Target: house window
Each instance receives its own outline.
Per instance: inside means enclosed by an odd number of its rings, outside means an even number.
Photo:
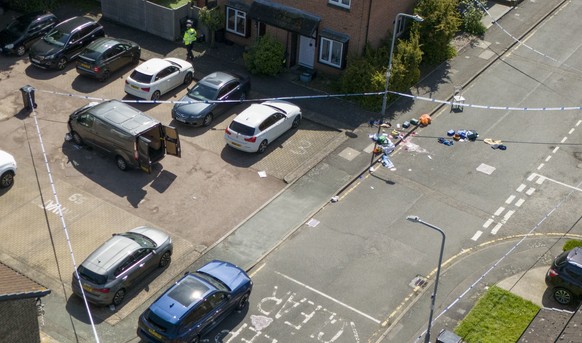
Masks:
[[[351,4],[351,0],[328,0],[328,3],[331,4],[339,6],[344,8],[348,8],[349,9]]]
[[[229,32],[242,36],[246,37],[247,27],[246,12],[241,11],[227,6],[226,11],[226,19],[227,23],[226,30]]]
[[[343,54],[344,50],[344,43],[327,38],[321,36],[321,40],[319,56],[319,62],[333,66],[338,68],[342,67]]]

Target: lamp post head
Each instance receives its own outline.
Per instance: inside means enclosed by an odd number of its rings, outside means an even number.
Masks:
[[[422,17],[416,14],[411,17],[411,18],[418,22],[422,22],[425,20]]]
[[[407,216],[407,220],[414,222],[419,222],[420,218],[417,216]]]

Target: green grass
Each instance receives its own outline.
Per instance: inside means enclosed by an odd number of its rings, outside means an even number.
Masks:
[[[150,2],[155,3],[159,5],[173,9],[178,8],[184,5],[189,3],[189,0],[149,0]]]
[[[532,320],[536,315],[540,308],[536,305],[496,286],[492,286],[479,300],[463,321],[461,321],[455,330],[456,334],[462,337],[465,342],[470,343],[512,343],[516,342]]]

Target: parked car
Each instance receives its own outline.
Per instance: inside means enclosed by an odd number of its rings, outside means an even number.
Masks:
[[[147,342],[199,342],[201,337],[213,329],[229,314],[234,310],[242,310],[247,306],[252,289],[252,282],[248,275],[240,268],[228,262],[214,260],[193,273],[188,272],[144,311],[139,318],[137,333],[140,338]]]
[[[7,188],[12,186],[14,182],[14,178],[16,174],[17,165],[14,157],[6,151],[0,150],[0,188]]]
[[[233,148],[247,152],[254,152],[263,153],[267,148],[270,143],[290,129],[297,128],[300,124],[302,118],[302,114],[299,107],[291,103],[284,101],[266,101],[260,104],[253,104],[236,116],[232,122],[225,130],[225,139],[227,144]]]
[[[143,63],[137,67],[125,81],[125,92],[142,99],[151,100],[157,100],[164,94],[183,84],[188,85],[193,81],[194,69],[191,63],[181,59],[168,57],[163,59],[159,58],[153,58]]]
[[[192,103],[179,103],[175,104],[172,110],[172,118],[180,122],[196,126],[209,126],[214,118],[236,103],[232,102],[222,103],[212,103],[207,101],[245,100],[250,89],[250,78],[241,76],[233,73],[219,72],[215,72],[206,76],[197,82],[195,86],[188,90],[187,94],[179,100],[182,102],[194,102]]]
[[[560,254],[555,258],[546,274],[545,281],[547,286],[552,288],[552,293],[555,300],[559,303],[565,305],[569,304],[578,299],[582,294],[582,248],[578,247],[567,251]]]
[[[72,287],[73,293],[81,297],[83,296],[80,284],[88,301],[96,304],[105,305],[113,304],[117,306],[122,303],[128,290],[158,268],[165,268],[170,264],[173,251],[173,244],[170,236],[160,230],[145,226],[141,226],[124,233],[115,234],[86,258],[73,274],[72,281]],[[77,277],[78,272],[81,282]]]
[[[98,23],[86,17],[72,17],[58,24],[41,39],[31,46],[29,57],[32,64],[42,68],[54,68],[61,70],[65,68],[68,62],[76,58],[87,45],[99,37],[104,37],[105,33],[103,27]]]
[[[100,103],[94,102],[80,108],[71,114],[68,121],[69,139],[79,145],[86,144],[93,147],[100,148],[114,157],[118,168],[124,172],[130,167],[139,168],[150,174],[152,164],[161,161],[166,154],[181,157],[181,150],[179,136],[175,128],[163,125],[158,121],[133,107],[117,100],[111,100]]]
[[[128,40],[109,37],[102,37],[90,43],[80,54],[77,59],[76,68],[77,72],[81,75],[92,77],[102,81],[107,80],[112,73],[130,64],[138,65],[141,54],[141,47],[136,43]]]
[[[0,52],[7,54],[14,54],[18,56],[23,56],[26,52],[36,41],[42,37],[58,23],[57,17],[52,13],[44,11],[37,11],[20,16],[16,18],[11,22],[0,33]]]

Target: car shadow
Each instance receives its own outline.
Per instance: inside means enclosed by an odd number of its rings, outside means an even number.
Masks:
[[[179,101],[182,95],[180,95],[189,85],[183,84],[160,96],[159,102],[151,102],[151,100],[145,100],[126,93],[120,100],[126,102],[132,106],[143,112],[146,112],[162,104],[168,105],[172,106],[172,103],[168,104],[163,102],[168,101],[174,102]]]
[[[236,310],[231,313],[216,327],[205,335],[201,337],[201,342],[212,342],[216,343],[227,342],[233,338],[229,336],[229,333],[235,329],[239,324],[245,320],[249,311],[249,304],[243,310],[237,311]]]
[[[28,62],[28,66],[26,67],[25,72],[26,76],[33,79],[46,81],[55,78],[55,77],[64,75],[69,72],[71,72],[71,69],[75,69],[75,62],[69,62],[66,67],[62,70],[50,69],[44,69],[31,64],[32,63]]]
[[[112,73],[108,79],[104,81],[100,81],[91,77],[81,75],[77,75],[71,84],[72,89],[80,93],[85,93],[85,94],[94,92],[102,88],[108,87],[112,83],[118,80],[123,78],[125,70],[123,68]]]
[[[574,312],[576,311],[580,303],[580,300],[574,301],[567,305],[561,304],[556,301],[553,296],[553,291],[551,287],[548,287],[544,292],[542,298],[542,305],[547,308],[552,308],[569,311]]]
[[[148,174],[140,170],[135,169],[131,169],[124,172],[118,169],[112,156],[98,149],[94,149],[86,146],[79,146],[72,142],[65,141],[62,146],[62,151],[67,157],[69,162],[74,168],[97,184],[115,194],[121,198],[126,198],[133,208],[138,208],[139,204],[145,197],[147,193],[145,186],[151,183],[152,188],[161,193],[165,192],[178,176],[163,169],[161,164],[157,163],[152,166],[152,173]]]

